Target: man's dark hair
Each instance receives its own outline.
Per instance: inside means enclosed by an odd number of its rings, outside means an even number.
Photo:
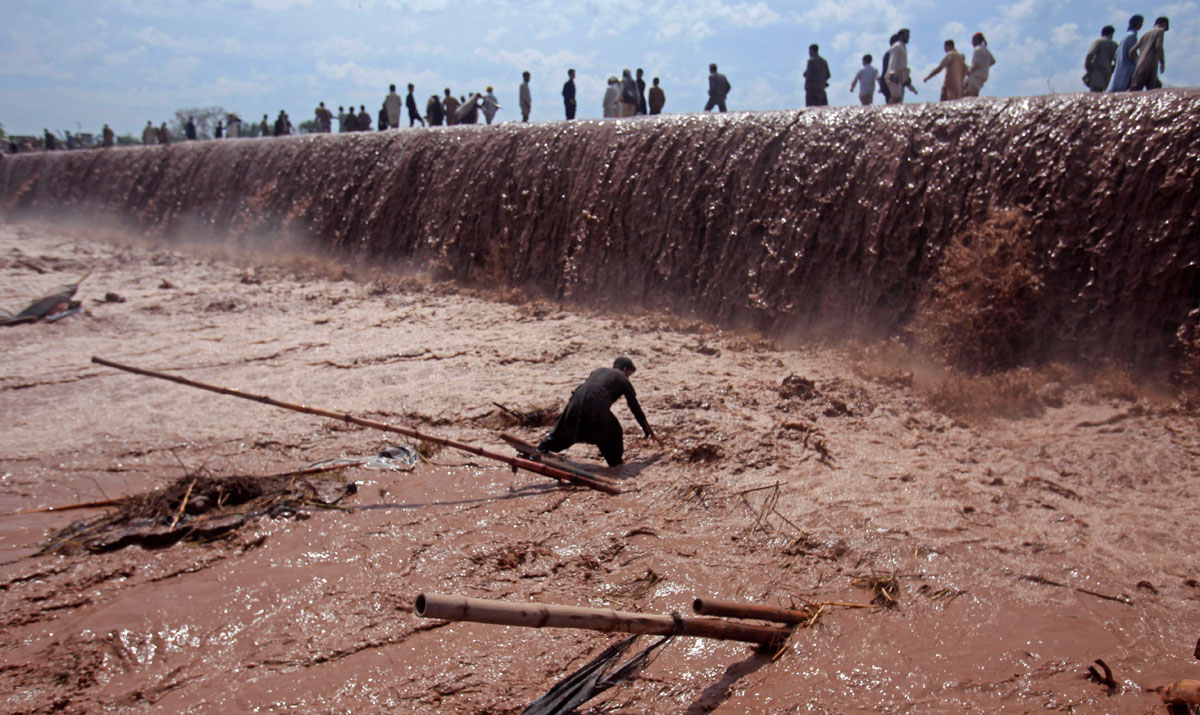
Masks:
[[[709,68],[711,73],[712,72],[716,72],[717,70],[717,64],[715,63],[710,63]]]
[[[653,83],[654,85],[658,85],[659,83],[659,79],[658,77],[654,77],[653,79]]]
[[[1161,26],[1165,29],[1169,29],[1169,19],[1166,17],[1160,17],[1155,20],[1155,26]]]
[[[445,90],[444,90],[446,95],[449,96],[451,92],[450,88],[445,88]]]
[[[1110,25],[1107,25],[1102,28],[1101,32],[1101,36],[1110,38],[1114,35],[1115,31],[1114,27]]]
[[[572,69],[568,69],[568,74],[575,73],[575,69],[571,68]]]
[[[819,47],[818,44],[814,43],[815,44],[811,44],[809,48],[810,52],[814,52],[814,53],[819,51]]]
[[[950,39],[947,39],[944,44],[945,47],[950,49],[954,49],[955,48],[955,44],[954,40]]]
[[[1129,19],[1128,29],[1132,30],[1136,29],[1140,29],[1143,25],[1144,21],[1144,17],[1140,14],[1135,14]]]
[[[415,86],[413,83],[409,83],[408,85],[408,89],[411,90],[412,90],[416,87]]]
[[[525,71],[521,74],[525,80],[528,80],[531,76],[531,75],[529,71]]]
[[[868,54],[863,56],[863,62],[865,65],[869,65],[873,60],[873,59],[872,55]]]
[[[391,84],[389,88],[391,92],[395,92],[396,88],[396,86],[393,82],[393,84]]]
[[[623,370],[627,369],[631,372],[635,372],[636,368],[632,360],[627,357],[622,356],[615,359],[613,364],[613,368],[619,370]]]

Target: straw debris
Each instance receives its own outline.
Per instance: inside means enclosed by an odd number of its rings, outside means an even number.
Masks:
[[[608,587],[602,597],[607,602],[619,604],[627,607],[651,594],[658,584],[662,582],[662,578],[651,569],[647,569],[645,573],[641,575]]]
[[[219,477],[188,474],[159,489],[125,498],[115,510],[90,520],[75,522],[53,536],[41,553],[109,552],[134,544],[149,548],[161,548],[182,541],[206,541],[222,537],[262,516],[308,518],[304,510],[312,508],[336,508],[345,497],[356,492],[356,484],[345,481],[341,469],[306,476],[282,475],[262,477],[240,476]]]
[[[898,607],[898,598],[900,594],[900,584],[897,574],[893,573],[887,574],[873,573],[868,575],[853,577],[851,581],[851,585],[876,593],[871,603],[888,608]]]

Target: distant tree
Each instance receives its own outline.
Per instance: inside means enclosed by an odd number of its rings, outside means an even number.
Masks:
[[[171,131],[172,141],[176,141],[176,135],[181,141],[185,135],[184,128],[190,116],[196,124],[198,139],[212,139],[217,122],[225,120],[226,110],[218,105],[202,108],[185,108],[176,110],[174,118],[168,125]]]
[[[137,145],[141,144],[140,137],[135,137],[131,134],[124,134],[116,137],[115,141],[118,146]]]
[[[4,124],[0,123],[0,139],[4,139],[6,136],[3,125]]]
[[[319,128],[316,119],[307,120],[300,123],[297,128],[297,134],[319,133]]]

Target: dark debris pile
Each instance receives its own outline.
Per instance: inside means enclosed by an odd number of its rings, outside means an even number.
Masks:
[[[218,539],[261,517],[307,518],[306,510],[314,508],[335,508],[347,496],[357,492],[356,484],[343,480],[341,469],[308,476],[224,477],[186,475],[159,489],[127,498],[112,511],[90,520],[75,522],[53,536],[42,553],[109,552],[134,544],[146,548],[162,548],[183,541],[197,542]]]

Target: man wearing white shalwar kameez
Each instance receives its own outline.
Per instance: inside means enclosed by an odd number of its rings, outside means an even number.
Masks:
[[[895,104],[902,103],[905,87],[910,81],[906,46],[910,36],[909,29],[902,29],[897,35],[897,39],[890,49],[887,72],[885,79],[888,85],[890,95],[888,99],[888,104]]]

